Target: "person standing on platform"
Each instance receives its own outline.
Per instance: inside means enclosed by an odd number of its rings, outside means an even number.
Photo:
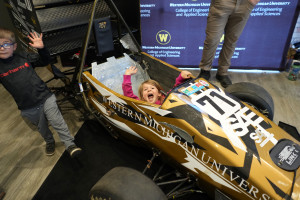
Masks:
[[[11,31],[6,29],[0,28],[0,82],[12,96],[17,104],[22,116],[38,127],[39,132],[46,142],[46,155],[50,156],[54,154],[55,150],[55,141],[53,135],[48,126],[48,121],[57,132],[61,140],[64,144],[71,157],[75,157],[83,150],[75,145],[74,138],[70,133],[56,102],[56,97],[48,88],[44,81],[42,81],[35,71],[34,67],[49,65],[51,59],[49,51],[44,46],[41,33],[40,35],[35,32],[28,35],[30,41],[30,45],[38,50],[39,56],[23,52],[15,53],[17,46],[14,33]]]
[[[198,77],[204,78],[209,81],[210,77],[210,72],[214,58],[215,58],[216,50],[220,42],[221,37],[224,33],[224,41],[221,52],[220,51],[218,62],[218,68],[216,78],[221,84],[225,88],[232,84],[232,83],[228,75],[228,70],[231,64],[231,59],[235,50],[236,44],[245,26],[252,11],[255,6],[260,0],[211,0],[209,12],[207,20],[206,33],[206,38],[204,42],[204,46],[201,60],[199,66],[201,70]]]

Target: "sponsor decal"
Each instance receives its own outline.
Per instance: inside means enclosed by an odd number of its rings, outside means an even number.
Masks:
[[[206,85],[207,88],[209,85],[206,81],[200,80],[199,81],[181,90],[181,92],[189,96],[203,89]]]
[[[297,159],[299,152],[295,147],[296,146],[287,146],[279,153],[278,158],[279,158],[281,163],[284,162],[291,166],[292,164],[293,166],[294,161]]]

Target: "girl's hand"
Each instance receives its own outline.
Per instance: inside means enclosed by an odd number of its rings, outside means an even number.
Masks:
[[[188,71],[182,71],[181,73],[181,77],[184,79],[188,79],[191,78],[192,73]]]
[[[133,75],[137,73],[138,69],[134,66],[130,66],[127,70],[126,68],[125,75]]]
[[[44,48],[44,44],[42,38],[43,34],[41,33],[39,36],[35,31],[34,33],[30,32],[30,35],[26,36],[30,39],[31,43],[29,43],[29,45],[35,48],[40,49]]]

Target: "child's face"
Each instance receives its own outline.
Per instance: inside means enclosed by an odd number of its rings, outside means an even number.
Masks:
[[[7,46],[10,48],[5,48],[1,46],[0,49],[0,59],[6,59],[12,56],[14,51],[16,50],[17,46],[16,42],[15,44],[13,44],[12,43],[9,39],[1,38],[0,39],[0,45],[7,44],[12,44],[12,45]]]
[[[143,93],[143,99],[148,102],[153,103],[157,102],[161,96],[161,94],[156,87],[150,84],[146,83],[144,83],[143,86],[143,90],[142,95]]]

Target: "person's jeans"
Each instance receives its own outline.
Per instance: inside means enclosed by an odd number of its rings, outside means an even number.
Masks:
[[[32,123],[37,126],[39,132],[44,139],[46,143],[50,143],[55,142],[53,135],[49,128],[48,123],[49,122],[51,126],[55,129],[59,136],[61,141],[62,141],[67,149],[69,146],[74,144],[74,139],[71,135],[69,131],[68,127],[60,111],[56,102],[56,98],[54,94],[48,98],[45,102],[45,103],[36,107],[29,109],[23,110],[21,111],[21,115],[26,118]]]

